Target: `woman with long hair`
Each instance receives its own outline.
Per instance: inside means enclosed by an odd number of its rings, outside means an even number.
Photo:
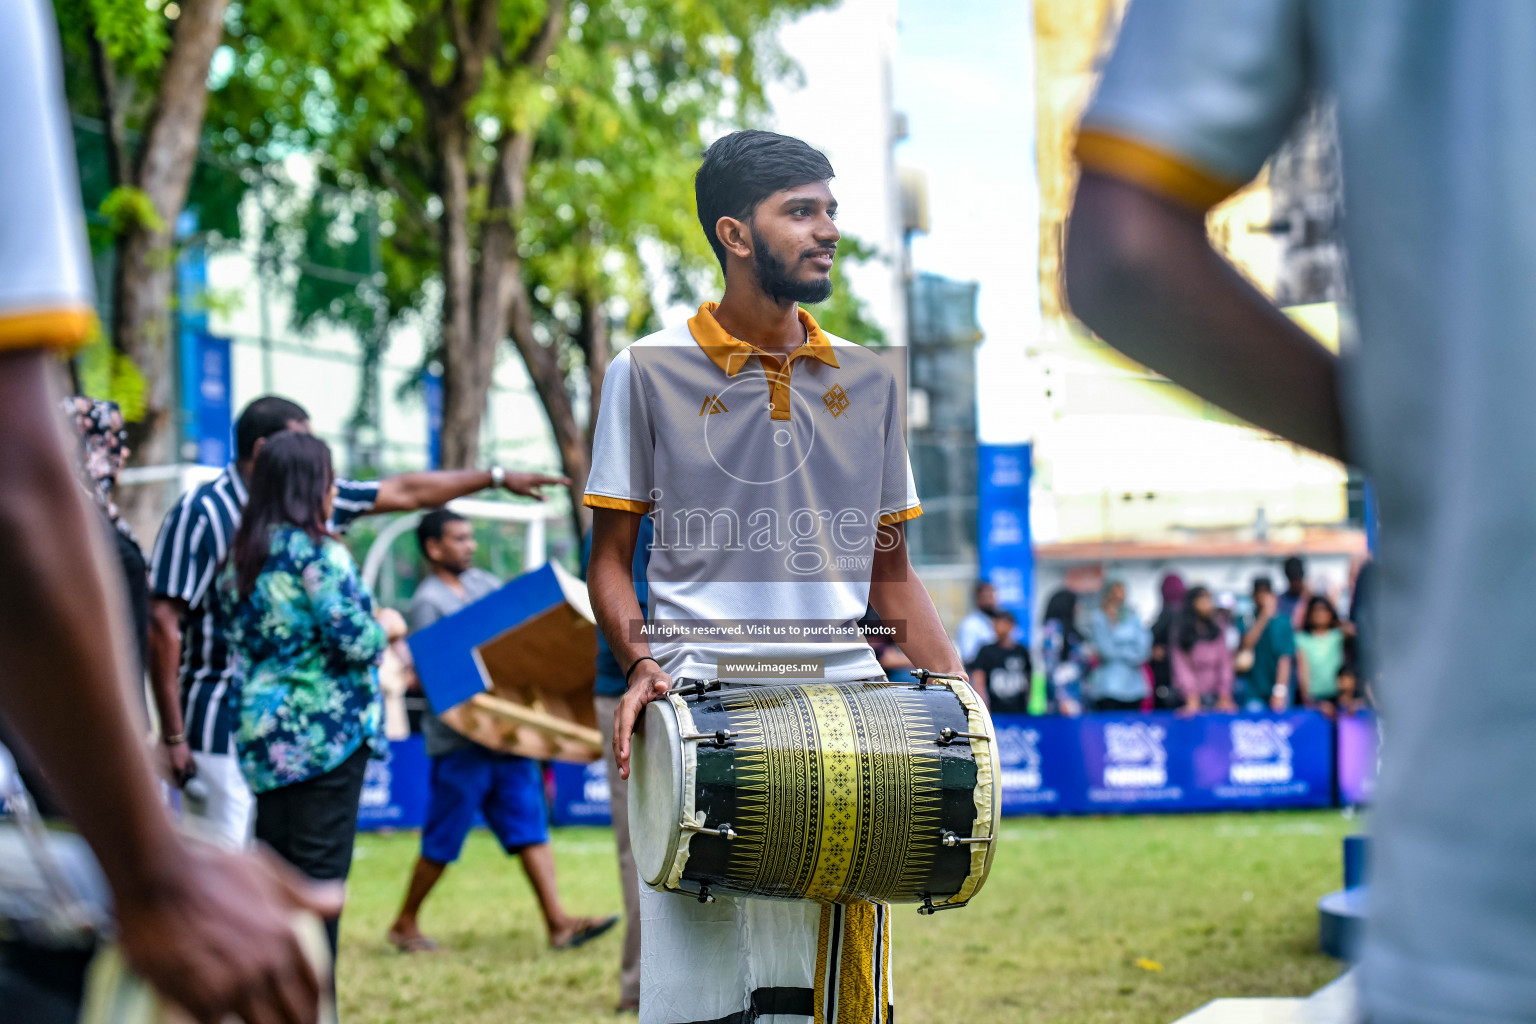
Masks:
[[[324,442],[308,434],[288,431],[270,437],[256,455],[247,506],[220,587],[220,602],[230,647],[241,663],[240,713],[236,744],[242,770],[256,797],[255,836],[313,879],[344,880],[349,870],[365,766],[381,728],[376,668],[388,641],[349,551],[328,530],[335,490],[330,451]],[[325,922],[334,959],[339,928],[339,916]]]
[[[1315,594],[1307,603],[1302,625],[1295,638],[1298,660],[1304,663],[1305,699],[1331,718],[1336,717],[1340,704],[1348,705],[1353,701],[1354,675],[1346,667],[1346,634],[1335,607],[1327,597]]]
[[[1236,712],[1233,696],[1234,676],[1233,655],[1226,643],[1224,625],[1218,618],[1214,600],[1206,586],[1197,586],[1186,591],[1182,610],[1170,629],[1170,656],[1172,680],[1183,701],[1184,711],[1194,713],[1209,705],[1222,712]]]
[[[1053,712],[1071,716],[1079,715],[1082,710],[1081,684],[1088,670],[1088,661],[1084,647],[1084,639],[1076,623],[1077,609],[1077,594],[1064,588],[1055,591],[1047,601],[1041,632],[1041,649],[1043,669],[1048,684],[1049,706]]]
[[[1184,608],[1187,589],[1184,580],[1176,573],[1166,573],[1160,583],[1162,606],[1151,628],[1152,648],[1148,662],[1153,684],[1153,705],[1155,709],[1166,710],[1178,707],[1184,702],[1173,680],[1171,662],[1171,630]]]

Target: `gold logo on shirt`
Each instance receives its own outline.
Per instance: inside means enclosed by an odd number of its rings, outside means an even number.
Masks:
[[[840,417],[850,406],[850,398],[840,384],[833,384],[822,396],[824,405],[834,418]]]
[[[728,410],[719,399],[716,395],[710,394],[704,401],[699,414],[701,416],[728,412]]]

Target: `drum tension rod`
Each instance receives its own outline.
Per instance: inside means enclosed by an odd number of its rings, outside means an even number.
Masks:
[[[715,898],[712,894],[708,884],[701,884],[697,897],[698,902],[702,904],[706,904],[714,902]]]
[[[955,832],[946,830],[941,834],[941,841],[944,846],[949,847],[966,844],[986,844],[992,842],[992,837],[981,837],[971,838],[958,836]]]
[[[949,728],[945,728],[940,731],[938,738],[934,741],[940,746],[948,746],[955,742],[963,740],[987,740],[991,738],[983,734],[978,734],[959,731]]]
[[[917,681],[917,689],[926,689],[930,680],[945,680],[962,682],[966,680],[961,675],[933,672],[927,669],[913,669],[912,674]]]
[[[680,694],[701,699],[708,692],[720,690],[723,684],[719,679],[683,679],[666,691],[667,695]]]
[[[959,903],[953,903],[937,905],[933,904],[930,896],[924,894],[922,906],[918,908],[919,915],[931,915],[940,911],[962,908],[968,905],[968,901]]]
[[[690,734],[682,737],[683,741],[706,741],[707,745],[722,749],[731,747],[734,739],[739,733],[720,728],[713,733]]]
[[[732,828],[730,822],[725,822],[714,828],[692,822],[684,822],[680,824],[683,829],[706,835],[714,835],[729,840],[735,840],[739,836]]]

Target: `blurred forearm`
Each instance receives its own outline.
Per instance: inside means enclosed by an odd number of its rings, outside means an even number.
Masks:
[[[184,732],[184,723],[180,701],[179,665],[181,654],[181,607],[178,602],[164,598],[152,598],[150,604],[149,629],[149,675],[162,737],[179,735]]]
[[[0,355],[0,580],[0,665],[0,708],[46,776],[53,791],[95,851],[118,896],[150,892],[177,875],[183,854],[156,794],[150,768],[128,703],[127,636],[116,580],[107,572],[103,539],[71,471],[52,398],[56,360],[51,355],[34,351]]]
[[[381,481],[377,498],[372,511],[376,513],[414,511],[442,506],[448,502],[492,487],[492,473],[487,470],[442,470],[397,475]]]
[[[1065,258],[1066,288],[1072,311],[1109,344],[1219,407],[1290,440],[1338,460],[1348,459],[1339,400],[1338,359],[1288,318],[1217,253],[1208,242],[1203,215],[1115,179],[1084,172],[1080,182],[1070,222]]]

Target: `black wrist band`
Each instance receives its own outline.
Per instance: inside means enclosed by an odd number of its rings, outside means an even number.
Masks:
[[[656,659],[650,656],[643,656],[634,661],[626,673],[625,678],[626,688],[636,667],[643,662],[650,661],[659,665]]]

